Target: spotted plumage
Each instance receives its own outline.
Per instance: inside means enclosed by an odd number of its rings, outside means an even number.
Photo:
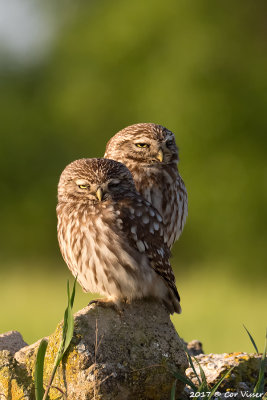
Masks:
[[[188,212],[187,192],[183,181],[178,171],[177,166],[179,159],[174,134],[163,126],[150,123],[140,123],[128,127],[120,131],[109,140],[104,157],[118,161],[126,165],[131,172],[138,192],[156,208],[161,215],[163,219],[165,239],[170,248],[182,233]]]
[[[122,164],[113,160],[103,159],[81,159],[69,164],[62,173],[59,181],[57,213],[58,219],[58,240],[63,257],[72,272],[85,291],[96,292],[108,297],[115,302],[119,302],[124,299],[130,301],[138,298],[153,297],[163,301],[171,313],[181,311],[180,300],[175,284],[175,278],[169,261],[170,251],[164,240],[164,231],[161,217],[157,210],[137,192],[130,171]]]

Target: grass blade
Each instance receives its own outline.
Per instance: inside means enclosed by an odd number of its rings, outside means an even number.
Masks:
[[[68,294],[68,306],[66,310],[66,320],[64,320],[64,324],[66,327],[65,335],[64,340],[63,354],[61,355],[63,356],[69,346],[73,336],[74,326],[74,320],[73,316],[71,303],[71,299],[69,296],[69,291]],[[66,326],[65,324],[66,322]]]
[[[267,363],[266,353],[267,349],[267,331],[266,329],[265,343],[264,352],[263,352],[260,364],[259,375],[258,380],[254,389],[253,393],[264,393],[264,376]]]
[[[62,332],[62,340],[61,344],[56,361],[56,365],[58,366],[62,359],[69,346],[73,336],[74,326],[74,320],[72,312],[73,302],[74,304],[75,293],[77,278],[76,276],[73,287],[71,296],[70,297],[69,281],[67,281],[67,288],[68,304],[66,309],[64,313],[63,327]]]
[[[195,391],[199,390],[198,389],[196,385],[188,378],[184,375],[177,371],[172,371],[172,372],[175,377],[176,378],[180,380],[185,384],[189,386]]]
[[[252,336],[248,330],[243,323],[243,326],[245,329],[253,345],[256,352],[257,353],[259,353],[258,349],[254,340]]]
[[[231,373],[234,368],[233,366],[232,368],[231,368],[227,371],[226,372],[213,388],[212,388],[210,393],[208,399],[212,399],[213,394],[214,395],[218,388],[221,384],[226,378],[227,375]]]
[[[77,275],[74,282],[72,293],[70,302],[71,304],[71,308],[73,308],[74,301],[76,292],[76,284],[78,275]]]
[[[170,400],[175,400],[176,387],[177,379],[175,379],[175,381],[173,383],[171,391],[171,396]]]
[[[188,359],[188,360],[193,371],[198,381],[198,382],[200,386],[202,382],[201,381],[196,371],[192,358],[186,346],[184,346],[184,349],[187,355]]]
[[[76,276],[74,283],[71,296],[70,295],[69,286],[69,282],[67,283],[68,303],[67,309],[66,309],[64,317],[64,328],[66,325],[65,332],[64,341],[63,354],[64,356],[64,354],[68,348],[72,339],[74,330],[74,320],[72,310],[73,305],[75,296],[77,278]]]
[[[35,366],[34,378],[35,382],[35,396],[36,400],[42,400],[43,398],[44,393],[43,382],[44,360],[48,342],[46,339],[42,339],[39,346],[36,359]]]
[[[74,320],[72,312],[72,307],[74,302],[77,277],[75,279],[71,296],[70,297],[69,282],[68,280],[67,284],[67,288],[68,304],[64,314],[63,326],[62,331],[62,337],[59,349],[57,353],[52,372],[49,382],[42,400],[46,400],[48,398],[48,394],[53,382],[56,371],[63,357],[69,346],[73,336],[74,328]]]
[[[201,381],[201,382],[200,386],[199,391],[206,391],[204,392],[208,391],[209,388],[204,371],[198,360],[194,357],[194,359],[198,366],[200,371]]]

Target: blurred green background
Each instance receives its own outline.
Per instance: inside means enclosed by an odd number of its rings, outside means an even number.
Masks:
[[[182,299],[183,315],[172,318],[178,331],[186,340],[200,339],[206,352],[252,351],[252,347],[241,323],[246,325],[262,349],[266,324],[267,292],[266,288],[267,262],[267,165],[266,161],[267,141],[267,58],[266,1],[239,0],[232,2],[153,0],[128,2],[121,0],[76,1],[40,2],[28,0],[11,0],[0,4],[0,103],[1,125],[0,162],[1,173],[0,332],[17,328],[28,343],[52,332],[56,324],[62,317],[66,302],[66,280],[72,277],[60,256],[56,234],[56,195],[58,178],[66,164],[77,158],[102,156],[108,139],[125,126],[139,122],[154,122],[164,125],[175,133],[180,152],[180,171],[186,183],[189,196],[189,216],[183,235],[174,248],[172,261]],[[91,298],[78,289],[75,310],[86,305]]]

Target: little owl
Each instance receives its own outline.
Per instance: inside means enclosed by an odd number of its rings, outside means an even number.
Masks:
[[[58,225],[58,239],[62,255],[69,268],[85,291],[96,292],[108,297],[105,301],[112,301],[114,305],[119,305],[121,301],[129,301],[140,298],[153,297],[163,302],[171,313],[176,312],[181,313],[180,300],[175,284],[175,278],[169,261],[170,250],[164,241],[162,219],[158,211],[136,191],[132,176],[128,169],[122,164],[113,160],[93,158],[77,160],[68,165],[61,174],[58,187],[58,203],[57,207]]]
[[[178,171],[177,166],[179,159],[174,134],[163,126],[150,123],[140,123],[125,128],[112,137],[107,144],[104,157],[118,161],[126,165],[131,172],[138,192],[157,209],[163,219],[165,240],[170,248],[179,237],[182,232],[188,212],[187,192],[183,181]]]

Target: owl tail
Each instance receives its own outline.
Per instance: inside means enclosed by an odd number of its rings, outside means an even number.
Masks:
[[[181,314],[182,310],[180,303],[180,302],[177,296],[173,291],[174,290],[170,289],[168,299],[165,299],[164,303],[167,308],[171,314],[172,314],[176,313]]]

